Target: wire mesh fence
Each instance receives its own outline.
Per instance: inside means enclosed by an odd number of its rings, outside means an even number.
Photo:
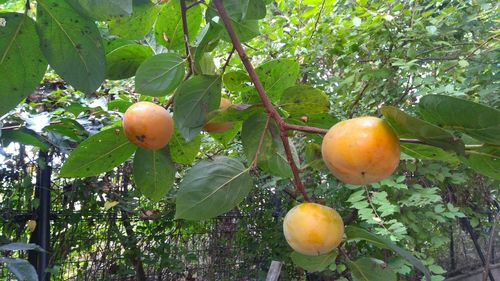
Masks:
[[[264,278],[277,244],[284,246],[279,229],[281,213],[270,214],[265,206],[259,206],[259,202],[264,202],[277,194],[265,193],[258,190],[237,209],[215,219],[198,222],[174,220],[174,204],[168,199],[158,203],[148,202],[126,183],[126,170],[116,170],[100,177],[77,180],[57,178],[60,160],[55,155],[49,163],[40,163],[40,159],[26,152],[23,146],[16,145],[1,163],[0,170],[0,242],[33,242],[34,231],[29,226],[29,221],[39,222],[37,209],[41,203],[35,194],[37,167],[47,164],[55,166],[50,187],[51,194],[50,227],[50,246],[48,250],[48,271],[51,275],[51,280],[258,280]],[[4,266],[0,264],[0,280],[14,280]],[[13,257],[29,258],[28,252],[6,253]],[[116,206],[106,207],[106,202],[113,202]],[[269,230],[270,225],[276,227]]]

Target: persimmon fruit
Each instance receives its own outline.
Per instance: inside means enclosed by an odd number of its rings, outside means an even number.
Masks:
[[[203,128],[204,130],[208,132],[221,133],[226,131],[232,127],[232,123],[231,122],[227,122],[215,123],[211,122],[213,123],[206,123]],[[232,105],[231,101],[229,99],[225,98],[221,98],[219,109],[220,110],[225,110]]]
[[[123,127],[126,135],[129,141],[144,149],[158,150],[167,145],[172,136],[174,129],[174,122],[169,112],[165,108],[150,102],[137,102],[128,108],[125,113],[123,119]]]
[[[344,225],[341,217],[335,209],[315,203],[303,203],[290,209],[284,218],[283,227],[284,235],[288,243],[295,251],[305,255],[321,255],[332,251],[341,243],[344,232]]]
[[[360,185],[377,182],[391,175],[398,166],[400,158],[400,149],[399,140],[395,133],[384,120],[374,117],[360,117],[339,122],[330,128],[323,140],[322,145],[322,156],[325,163],[334,176],[341,181],[349,184]]]

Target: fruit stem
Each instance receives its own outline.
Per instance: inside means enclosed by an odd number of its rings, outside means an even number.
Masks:
[[[293,181],[296,188],[303,196],[306,201],[311,201],[300,178],[299,171],[293,159],[291,150],[286,130],[286,124],[282,117],[279,114],[268,97],[264,88],[255,70],[238,37],[226,12],[221,0],[214,0],[213,2],[225,26],[233,45],[233,46],[238,53],[240,58],[248,73],[270,117],[274,119],[280,130],[280,135],[288,162],[293,173]]]

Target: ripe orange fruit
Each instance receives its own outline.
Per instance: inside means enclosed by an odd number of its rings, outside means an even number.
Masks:
[[[203,128],[205,131],[210,132],[220,133],[225,131],[232,127],[232,123],[230,122],[224,122],[220,123],[206,123]],[[232,104],[230,100],[225,98],[221,98],[219,109],[224,110],[231,106]]]
[[[373,117],[361,117],[339,122],[329,129],[322,142],[322,156],[324,161],[334,176],[343,182],[351,184],[360,185],[373,183],[381,180],[393,173],[397,167],[400,159],[400,152],[399,139],[386,122],[379,118]]]
[[[338,246],[342,240],[344,232],[344,225],[341,217],[335,209],[315,203],[303,203],[296,206],[289,211],[284,218],[283,227],[284,235],[288,243],[295,251],[305,255],[320,255],[330,252]]]
[[[167,145],[172,136],[174,128],[174,125],[172,117],[166,109],[160,106],[150,102],[138,102],[129,107],[125,113],[123,119],[123,127],[128,140],[142,148],[156,150],[160,149]]]

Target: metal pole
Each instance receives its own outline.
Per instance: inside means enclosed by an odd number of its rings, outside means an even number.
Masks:
[[[48,265],[48,258],[50,230],[50,221],[49,217],[50,211],[50,195],[51,173],[51,166],[49,166],[49,158],[47,153],[40,151],[39,156],[39,161],[43,162],[39,167],[38,173],[39,179],[37,182],[38,196],[40,204],[38,210],[37,234],[39,246],[45,250],[45,252],[39,252],[36,269],[40,281],[49,281],[50,277],[50,274],[46,272]]]

